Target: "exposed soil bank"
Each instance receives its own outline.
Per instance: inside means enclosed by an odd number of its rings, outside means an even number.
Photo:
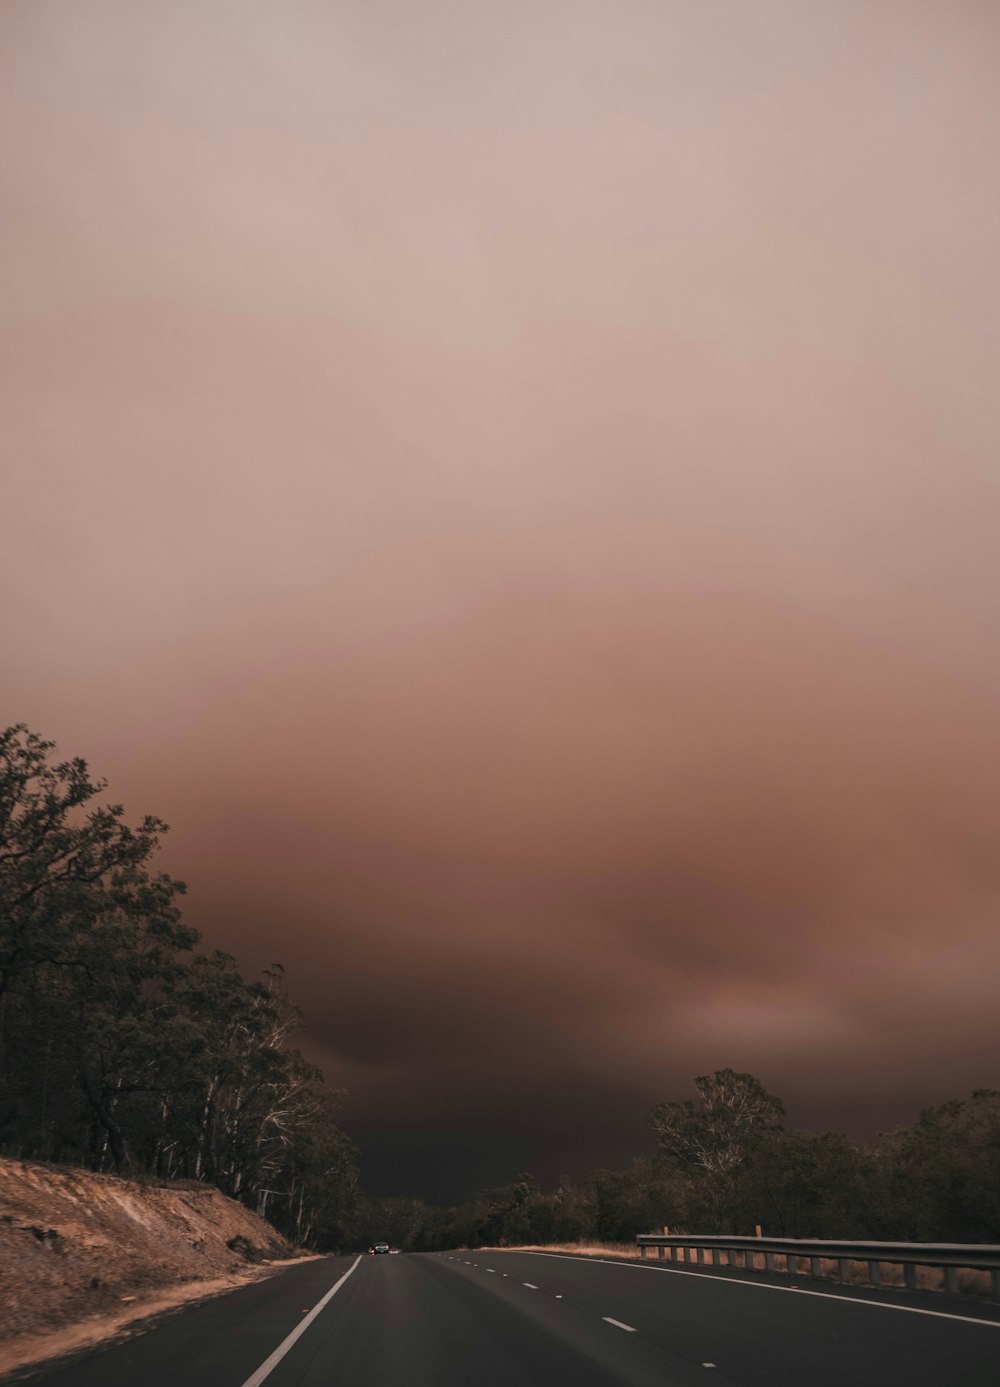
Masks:
[[[197,1296],[222,1291],[271,1269],[260,1264],[289,1260],[294,1250],[270,1224],[214,1188],[192,1182],[174,1183],[124,1179],[73,1169],[0,1159],[0,1372],[108,1336],[130,1322]]]

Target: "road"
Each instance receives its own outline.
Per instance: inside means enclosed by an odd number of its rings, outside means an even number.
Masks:
[[[139,1336],[73,1362],[50,1366],[31,1379],[51,1387],[275,1387],[376,1387],[396,1382],[408,1387],[604,1387],[711,1387],[712,1383],[823,1387],[996,1387],[1000,1380],[1000,1309],[935,1296],[850,1291],[727,1272],[689,1272],[653,1266],[511,1252],[460,1252],[316,1260],[171,1316]]]

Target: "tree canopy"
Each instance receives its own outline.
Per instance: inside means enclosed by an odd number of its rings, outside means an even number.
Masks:
[[[285,992],[282,970],[275,965],[257,980],[246,980],[231,955],[198,953],[199,935],[181,919],[182,884],[152,866],[166,824],[151,815],[130,826],[120,805],[101,803],[106,784],[92,778],[83,759],[55,760],[52,745],[19,723],[0,734],[0,1150],[8,1155],[86,1164],[95,1169],[207,1180],[255,1208],[300,1242],[320,1235],[334,1240],[351,1215],[357,1184],[356,1153],[335,1120],[340,1098],[291,1043],[303,1019]]]
[[[727,1068],[695,1079],[693,1083],[701,1101],[663,1101],[650,1114],[649,1123],[657,1137],[661,1149],[682,1162],[697,1166],[714,1176],[728,1176],[740,1166],[763,1134],[779,1125],[784,1113],[782,1102],[766,1091],[761,1082],[752,1075]]]

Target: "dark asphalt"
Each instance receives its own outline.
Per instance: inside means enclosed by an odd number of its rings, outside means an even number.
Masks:
[[[808,1387],[996,1387],[1000,1380],[1000,1315],[993,1307],[960,1305],[941,1297],[812,1295],[816,1282],[790,1289],[787,1283],[744,1277],[702,1276],[655,1267],[506,1252],[454,1252],[362,1258],[352,1274],[265,1379],[268,1387],[376,1387],[397,1382],[409,1387],[546,1387],[565,1382],[577,1387],[686,1387],[713,1382]],[[30,1379],[50,1387],[243,1387],[352,1264],[354,1257],[314,1261],[166,1318],[139,1336],[73,1362],[51,1365]],[[958,1318],[901,1310],[903,1305],[954,1313]]]

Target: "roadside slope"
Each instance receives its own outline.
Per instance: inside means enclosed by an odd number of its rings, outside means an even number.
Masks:
[[[134,1181],[75,1169],[0,1159],[0,1368],[13,1345],[94,1318],[141,1312],[148,1301],[162,1300],[164,1289],[246,1275],[252,1264],[291,1257],[293,1249],[269,1223],[213,1187],[189,1182]]]

